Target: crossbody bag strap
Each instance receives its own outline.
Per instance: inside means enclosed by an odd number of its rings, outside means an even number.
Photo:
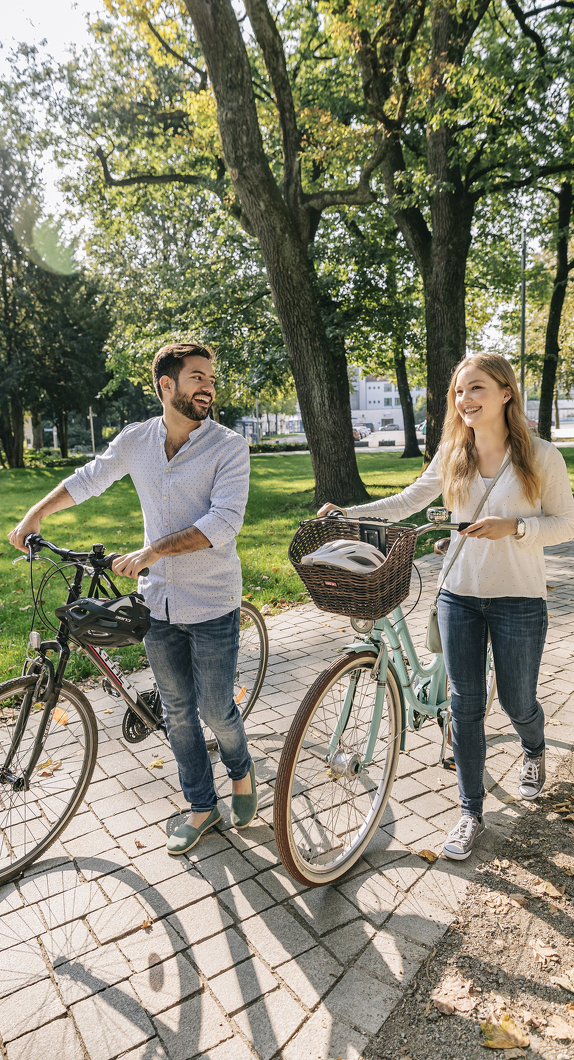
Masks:
[[[478,506],[475,511],[471,520],[471,524],[475,522],[488,497],[498,480],[509,465],[511,461],[510,455],[502,465],[482,497]],[[437,591],[435,602],[435,606],[438,599],[438,595],[445,581],[448,574],[461,551],[467,538],[464,535],[459,542],[451,559],[446,569],[443,573]]]

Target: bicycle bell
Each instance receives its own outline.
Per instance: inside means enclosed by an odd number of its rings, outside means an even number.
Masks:
[[[452,513],[447,508],[435,506],[427,508],[426,514],[428,521],[433,523],[438,526],[450,522]]]

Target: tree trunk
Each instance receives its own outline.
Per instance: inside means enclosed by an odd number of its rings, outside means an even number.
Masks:
[[[224,156],[238,198],[262,251],[271,292],[294,377],[304,427],[310,449],[316,486],[315,499],[317,504],[329,501],[343,505],[368,500],[368,494],[359,476],[354,449],[345,350],[329,342],[321,315],[306,246],[291,212],[284,201],[266,158],[253,93],[249,61],[237,19],[230,0],[185,0],[205,60],[217,106],[217,118]]]
[[[11,437],[10,446],[10,451],[7,451],[7,455],[9,466],[13,468],[20,468],[24,467],[24,461],[23,457],[24,449],[24,410],[17,394],[10,397],[9,406],[9,418],[11,426],[10,433]]]
[[[555,417],[555,428],[558,429],[560,428],[560,421],[558,399],[559,395],[558,394],[558,389],[556,388],[554,397]]]
[[[64,409],[56,415],[55,420],[57,428],[59,448],[62,458],[68,458],[68,414]]]
[[[33,448],[37,450],[41,449],[43,446],[43,435],[41,415],[38,409],[33,408],[31,412],[32,428],[33,439],[32,440]]]
[[[559,355],[559,333],[569,271],[568,260],[569,227],[573,201],[573,187],[571,181],[565,181],[561,186],[558,196],[558,237],[556,249],[556,269],[549,311],[546,333],[539,411],[538,430],[540,437],[550,441],[551,435],[552,404],[556,383]]]
[[[394,355],[395,371],[403,415],[405,443],[402,458],[420,457],[421,455],[418,445],[414,417],[414,411],[407,373],[404,349],[402,342],[395,350]]]

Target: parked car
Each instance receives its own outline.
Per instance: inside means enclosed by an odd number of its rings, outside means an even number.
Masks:
[[[426,437],[426,420],[421,422],[421,424],[416,426],[416,432],[420,434],[424,437]]]
[[[401,430],[400,426],[394,423],[383,426],[382,429],[384,431],[397,431]]]
[[[353,429],[353,435],[356,440],[359,440],[367,436],[371,433],[369,428],[365,424],[361,423],[352,423]]]

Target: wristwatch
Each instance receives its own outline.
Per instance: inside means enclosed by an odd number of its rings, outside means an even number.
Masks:
[[[517,527],[514,536],[520,539],[524,537],[526,532],[526,524],[522,518],[517,518]]]

